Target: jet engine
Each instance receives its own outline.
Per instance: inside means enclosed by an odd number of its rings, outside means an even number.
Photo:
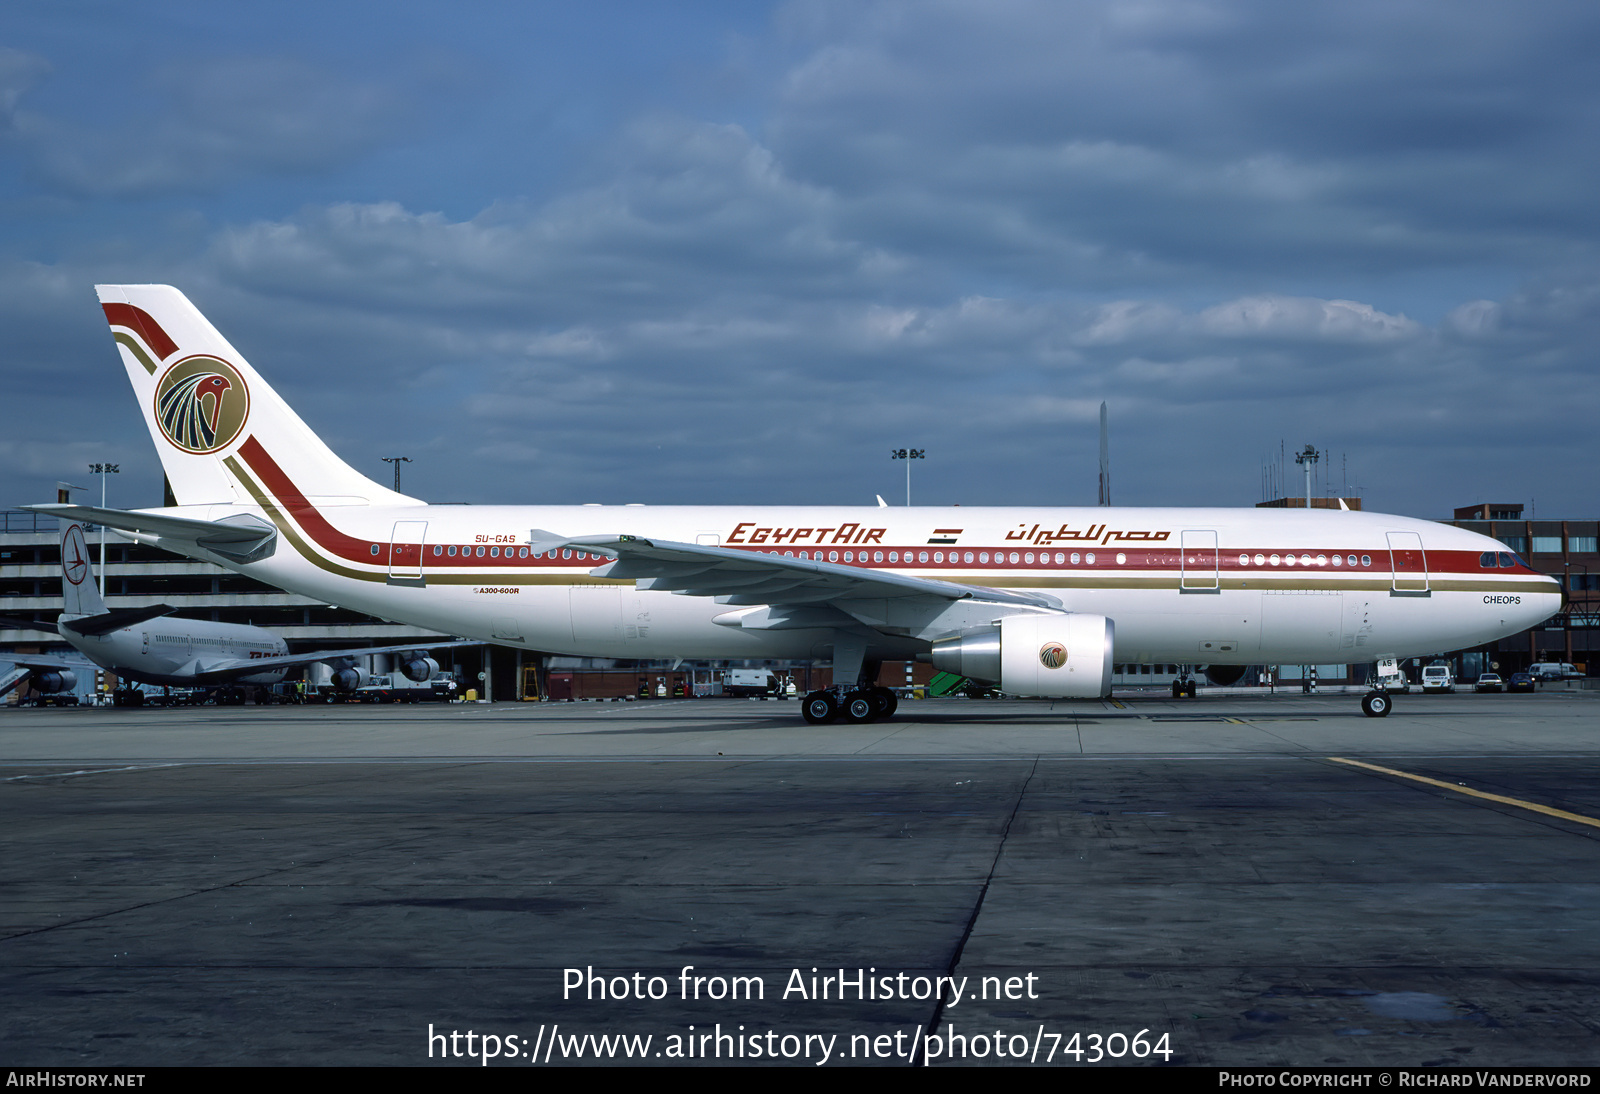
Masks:
[[[1206,666],[1204,673],[1211,685],[1225,687],[1235,685],[1244,675],[1248,666],[1242,665],[1221,665],[1214,664]]]
[[[48,694],[56,694],[73,691],[77,682],[75,673],[66,669],[35,672],[32,679],[32,686],[39,691]]]
[[[352,692],[364,685],[367,681],[367,674],[357,667],[347,667],[332,671],[330,678],[330,682],[335,691],[342,693]]]
[[[1064,614],[1005,616],[995,625],[970,629],[933,642],[932,662],[938,669],[996,685],[1007,695],[1037,697],[1099,698],[1111,693],[1114,623],[1101,615],[1074,613]]]
[[[420,655],[415,657],[403,660],[400,665],[400,671],[408,679],[414,682],[423,683],[430,681],[439,670],[439,664],[429,656]]]

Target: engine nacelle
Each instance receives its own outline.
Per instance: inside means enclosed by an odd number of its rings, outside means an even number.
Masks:
[[[941,670],[996,685],[1008,695],[1035,697],[1097,698],[1110,695],[1115,624],[1101,615],[1075,613],[1042,615],[1025,614],[1002,617],[998,625],[971,629],[933,643],[932,662]]]
[[[367,674],[358,668],[348,667],[332,671],[330,678],[330,684],[336,692],[345,693],[354,691],[364,685],[368,680]]]
[[[46,694],[58,694],[72,691],[76,686],[77,681],[75,673],[70,670],[61,669],[38,672],[33,675],[32,684],[35,689]]]
[[[1206,667],[1204,671],[1207,680],[1215,686],[1232,686],[1242,679],[1248,667],[1244,665],[1223,665],[1213,664]]]
[[[430,681],[439,670],[439,664],[430,657],[423,655],[401,661],[400,672],[408,679],[414,682],[423,683]]]

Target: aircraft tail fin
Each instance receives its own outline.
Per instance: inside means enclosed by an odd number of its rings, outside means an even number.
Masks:
[[[412,505],[421,503],[391,490],[357,472],[332,452],[181,292],[167,285],[105,285],[95,287],[178,505],[271,504],[278,497],[320,505]]]
[[[106,613],[107,609],[96,585],[91,553],[82,525],[76,522],[61,521],[61,536],[60,545],[64,617],[94,616]]]

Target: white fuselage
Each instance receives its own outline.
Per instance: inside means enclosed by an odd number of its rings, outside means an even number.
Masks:
[[[242,659],[277,656],[288,653],[285,641],[255,626],[162,617],[99,636],[79,634],[65,627],[57,626],[62,637],[96,664],[126,678],[145,683],[169,686],[196,686],[196,675],[212,665]],[[279,669],[232,679],[237,684],[270,684],[282,681],[287,670]]]
[[[740,608],[709,597],[637,590],[632,582],[591,576],[607,559],[567,548],[539,558],[529,548],[535,529],[565,537],[616,534],[787,555],[958,583],[1050,594],[1069,611],[1101,614],[1115,621],[1115,660],[1129,664],[1355,663],[1423,655],[1485,643],[1534,625],[1560,609],[1559,586],[1507,555],[1505,545],[1472,532],[1429,521],[1371,513],[1315,510],[575,506],[571,507],[323,505],[269,486],[252,505],[191,506],[165,512],[212,520],[252,512],[279,526],[279,543],[270,558],[246,564],[214,560],[276,586],[373,615],[468,637],[552,653],[610,658],[826,658],[834,634],[828,629],[762,630],[738,626]],[[925,653],[934,634],[912,625],[874,640],[871,657],[896,660]]]

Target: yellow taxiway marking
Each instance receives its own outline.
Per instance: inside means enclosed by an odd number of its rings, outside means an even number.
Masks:
[[[1339,757],[1329,757],[1330,761],[1376,771],[1471,796],[1514,806],[1594,827],[1600,828],[1600,820],[1582,815],[1527,801],[1481,791],[1475,789],[1356,760]]]

